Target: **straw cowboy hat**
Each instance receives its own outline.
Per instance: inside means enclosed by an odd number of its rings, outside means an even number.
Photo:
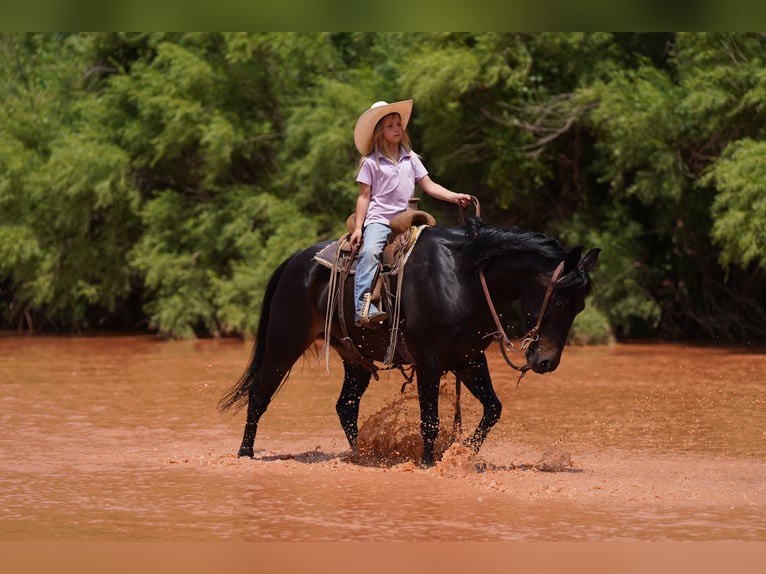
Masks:
[[[365,155],[369,154],[372,150],[372,141],[374,129],[377,123],[385,116],[392,113],[399,113],[402,123],[402,130],[406,129],[412,110],[414,100],[410,99],[388,104],[386,101],[379,101],[372,104],[372,106],[359,117],[356,123],[354,131],[354,142],[356,147],[360,154]]]

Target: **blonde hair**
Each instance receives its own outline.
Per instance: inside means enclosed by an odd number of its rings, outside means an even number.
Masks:
[[[384,121],[390,116],[396,115],[401,118],[399,112],[393,112],[381,118],[377,123],[373,131],[371,146],[367,154],[361,156],[359,166],[360,170],[365,158],[372,153],[379,168],[379,161],[381,156],[386,157],[395,163],[399,161],[399,157],[391,157],[386,154],[386,147],[384,144]],[[414,153],[412,149],[410,140],[406,129],[403,129],[400,145],[409,153]]]

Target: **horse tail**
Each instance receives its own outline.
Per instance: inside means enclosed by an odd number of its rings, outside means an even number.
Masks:
[[[246,404],[249,397],[249,392],[256,380],[264,359],[266,334],[270,318],[271,303],[285,269],[294,256],[294,255],[285,260],[274,272],[268,281],[263,299],[260,318],[257,329],[255,342],[250,362],[246,370],[237,383],[225,393],[218,404],[218,411],[223,412],[233,407],[238,410]]]

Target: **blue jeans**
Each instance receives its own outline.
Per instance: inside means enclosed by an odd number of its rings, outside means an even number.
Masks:
[[[370,223],[363,229],[363,240],[356,267],[354,290],[355,308],[355,320],[359,321],[363,303],[364,294],[371,291],[373,279],[377,270],[381,254],[391,230],[390,226],[380,223]],[[372,303],[369,310],[369,315],[377,314],[378,310]]]

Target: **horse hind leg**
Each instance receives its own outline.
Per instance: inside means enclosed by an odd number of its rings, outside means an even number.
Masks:
[[[219,409],[224,410],[247,401],[247,417],[239,457],[253,457],[253,446],[259,421],[292,366],[321,332],[321,312],[317,307],[317,298],[325,279],[312,260],[316,249],[311,248],[287,258],[274,272],[268,282],[264,295],[253,354],[245,373],[219,404]]]
[[[289,367],[285,369],[261,369],[258,373],[249,390],[247,414],[243,437],[238,453],[238,457],[254,458],[254,442],[257,431],[259,420],[266,410],[277,390],[289,371]]]
[[[248,400],[247,417],[242,441],[238,453],[239,457],[254,457],[253,447],[259,421],[282,383],[288,375],[294,363],[299,359],[314,340],[316,333],[311,330],[296,336],[296,332],[288,327],[298,323],[284,322],[277,328],[270,328],[266,338],[263,359],[257,367],[252,370],[249,376],[253,379],[248,390]]]

